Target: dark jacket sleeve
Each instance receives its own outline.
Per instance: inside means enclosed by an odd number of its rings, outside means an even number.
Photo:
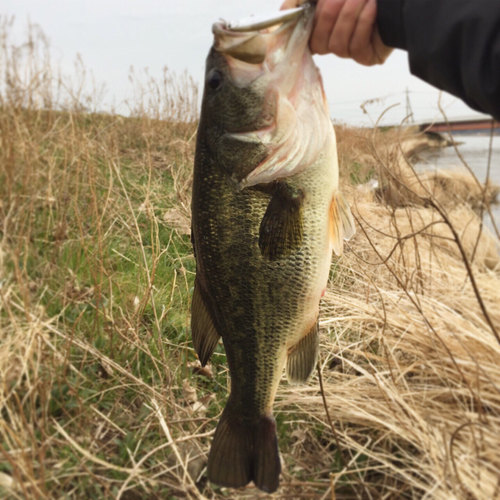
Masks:
[[[472,108],[492,115],[500,121],[500,0],[378,0],[377,23],[382,40],[387,45],[408,51],[411,73],[425,81],[460,98]]]

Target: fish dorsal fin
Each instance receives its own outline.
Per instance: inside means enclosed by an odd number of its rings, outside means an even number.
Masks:
[[[206,365],[214,351],[218,343],[220,336],[216,329],[206,302],[202,296],[202,291],[198,280],[195,280],[191,312],[191,327],[193,344],[202,366]]]
[[[330,237],[333,249],[336,255],[338,256],[342,255],[343,249],[343,240],[349,240],[355,233],[355,223],[349,206],[343,195],[338,190],[333,197],[330,207]]]
[[[307,382],[313,371],[317,361],[319,349],[319,337],[318,322],[316,322],[308,332],[298,343],[289,350],[286,367],[286,372],[289,383],[294,384],[302,384]]]
[[[270,260],[275,260],[286,257],[301,246],[303,239],[303,204],[304,194],[302,190],[294,188],[283,182],[277,184],[260,226],[259,237],[259,247],[263,256]]]

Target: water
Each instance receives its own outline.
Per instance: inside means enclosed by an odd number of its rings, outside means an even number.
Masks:
[[[490,167],[489,178],[495,184],[500,185],[500,136],[494,136],[491,151],[491,159],[490,161],[490,137],[482,135],[454,135],[454,140],[460,143],[457,147],[464,160],[477,177],[480,182],[484,183],[487,179],[488,163],[490,162]],[[465,168],[457,154],[454,147],[436,149],[426,151],[420,154],[421,159],[416,167],[428,169],[459,169],[464,170]],[[500,230],[500,204],[491,205],[492,212],[497,226]],[[484,219],[486,226],[493,230],[493,225],[488,214],[486,214]]]

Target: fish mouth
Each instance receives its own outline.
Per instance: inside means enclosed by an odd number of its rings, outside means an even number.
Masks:
[[[214,49],[226,56],[230,66],[238,66],[238,63],[245,63],[253,65],[260,65],[267,62],[270,70],[281,60],[285,59],[290,52],[296,50],[301,38],[307,40],[312,26],[312,18],[311,13],[314,9],[312,3],[305,3],[299,7],[283,11],[266,16],[257,16],[230,22],[224,21],[216,23],[212,26],[214,37]],[[297,29],[300,24],[303,29]],[[275,56],[279,53],[279,57]]]

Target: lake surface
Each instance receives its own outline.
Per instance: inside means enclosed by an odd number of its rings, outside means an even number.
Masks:
[[[483,184],[486,181],[488,173],[488,165],[490,165],[489,178],[494,183],[500,185],[500,136],[493,136],[492,146],[490,152],[490,137],[481,135],[453,135],[454,140],[460,143],[457,147],[464,160]],[[454,147],[436,149],[426,151],[420,154],[421,159],[416,166],[420,168],[429,169],[459,169],[464,170],[465,168]],[[500,229],[500,204],[496,204],[491,207],[496,224]],[[490,217],[487,213],[485,216],[485,223],[492,231],[492,225]]]

